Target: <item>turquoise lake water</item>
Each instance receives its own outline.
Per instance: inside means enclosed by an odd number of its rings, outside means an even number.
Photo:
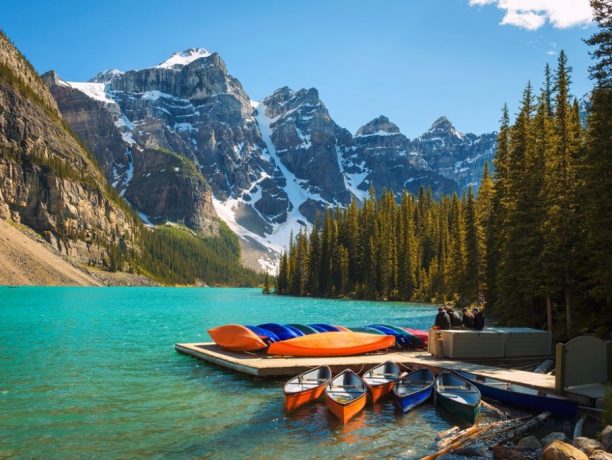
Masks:
[[[174,343],[206,341],[208,328],[227,323],[259,324],[265,322],[328,322],[350,326],[379,322],[425,329],[431,325],[436,311],[430,306],[394,303],[265,296],[255,289],[205,288],[144,288],[0,287],[0,458],[162,458],[324,458],[401,456],[416,458],[431,451],[435,443],[435,434],[453,424],[428,404],[403,416],[397,415],[390,400],[371,406],[343,427],[328,414],[324,402],[301,409],[287,417],[283,411],[282,382],[257,379],[227,371],[174,352]]]

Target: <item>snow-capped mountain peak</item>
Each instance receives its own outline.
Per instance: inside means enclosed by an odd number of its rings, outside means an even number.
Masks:
[[[207,50],[203,48],[191,48],[180,52],[176,52],[165,61],[155,67],[157,68],[177,69],[189,64],[194,61],[198,59],[210,56],[212,53]]]
[[[383,136],[387,135],[400,134],[400,129],[385,116],[381,115],[380,116],[372,120],[358,129],[356,133],[355,137],[361,137],[377,135],[381,135]]]
[[[435,120],[426,134],[439,134],[441,133],[450,134],[461,139],[463,138],[463,134],[457,130],[453,124],[444,115]]]
[[[124,72],[118,69],[109,69],[98,73],[88,81],[94,83],[107,83],[117,76],[122,75]]]

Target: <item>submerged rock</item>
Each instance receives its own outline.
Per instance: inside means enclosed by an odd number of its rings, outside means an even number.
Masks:
[[[495,460],[524,460],[524,455],[520,450],[503,446],[502,445],[498,445],[493,447],[493,455]]]
[[[535,436],[531,435],[523,438],[519,441],[517,445],[517,449],[524,450],[535,450],[539,449],[543,447],[541,442]]]

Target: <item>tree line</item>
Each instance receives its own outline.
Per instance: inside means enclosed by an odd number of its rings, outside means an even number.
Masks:
[[[525,87],[517,115],[511,123],[507,107],[503,109],[492,175],[486,165],[477,196],[470,187],[462,196],[454,194],[435,201],[430,190],[422,188],[416,197],[405,192],[399,195],[385,190],[378,198],[374,192],[359,206],[355,201],[347,208],[326,211],[320,224],[291,237],[288,251],[282,255],[275,290],[280,294],[437,302],[454,299],[461,303],[483,301],[504,323],[553,327],[553,317],[560,328],[556,331],[571,337],[580,328],[611,329],[609,309],[612,299],[612,104],[612,13],[609,0],[593,0],[592,5],[600,29],[586,42],[594,47],[591,74],[594,84],[586,121],[582,122],[578,100],[571,95],[571,71],[566,54],[561,52],[554,70],[546,65],[542,87],[536,91],[529,82]]]

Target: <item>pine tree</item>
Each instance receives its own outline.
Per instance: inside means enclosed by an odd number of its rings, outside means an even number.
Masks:
[[[484,168],[477,199],[477,206],[478,224],[480,229],[478,245],[479,255],[479,279],[480,283],[479,290],[479,298],[486,293],[488,286],[487,272],[488,248],[487,246],[488,236],[491,231],[491,225],[493,210],[494,184],[489,172],[489,163],[485,162]]]
[[[580,127],[572,113],[569,93],[571,68],[569,67],[565,53],[561,50],[555,77],[555,106],[553,122],[554,126],[555,144],[553,153],[545,159],[544,190],[544,199],[546,214],[543,226],[544,244],[542,261],[548,279],[562,295],[565,305],[566,332],[569,337],[574,331],[574,310],[572,302],[572,285],[576,275],[574,262],[576,257],[577,229],[577,163],[579,151]]]
[[[262,291],[263,294],[270,294],[270,283],[269,276],[267,272],[265,272],[264,277],[264,283]]]
[[[504,223],[506,218],[505,205],[507,200],[509,149],[509,137],[510,123],[508,109],[507,105],[504,105],[500,122],[500,129],[497,140],[496,154],[494,160],[495,169],[494,182],[494,192],[492,202],[492,210],[489,231],[487,235],[487,272],[486,276],[487,280],[486,302],[490,305],[496,305],[498,288],[497,285],[498,269],[498,265],[501,255],[502,245],[505,230]]]
[[[283,252],[280,257],[279,270],[276,279],[276,287],[275,292],[278,294],[288,294],[288,257],[286,252]]]
[[[589,258],[589,267],[588,278],[591,296],[602,305],[603,311],[609,315],[609,309],[612,305],[612,230],[612,173],[612,83],[612,5],[609,0],[590,0],[598,30],[585,42],[593,48],[591,55],[595,62],[590,69],[590,75],[595,84],[591,97],[591,107],[588,118],[584,157],[581,163],[581,196],[583,200],[586,252]]]
[[[471,186],[468,189],[467,200],[464,213],[465,217],[466,251],[466,261],[464,283],[464,295],[468,301],[474,302],[478,300],[479,296],[480,280],[480,253],[481,233],[480,225],[477,214],[476,203]]]
[[[320,281],[319,273],[321,261],[319,229],[317,225],[314,225],[310,233],[308,267],[308,293],[313,296],[318,296],[320,293],[319,279]]]
[[[532,289],[530,294],[534,297],[545,298],[547,325],[549,332],[553,331],[553,314],[552,297],[555,292],[554,279],[549,279],[547,273],[542,264],[545,226],[546,216],[546,200],[544,178],[544,174],[546,167],[546,159],[553,155],[555,142],[553,127],[553,111],[551,106],[552,98],[549,66],[547,65],[545,71],[545,83],[539,96],[534,123],[534,147],[529,159],[529,174],[527,180],[530,192],[526,199],[532,208],[530,223],[532,227],[532,231],[529,235],[532,247],[532,257],[529,262]]]

